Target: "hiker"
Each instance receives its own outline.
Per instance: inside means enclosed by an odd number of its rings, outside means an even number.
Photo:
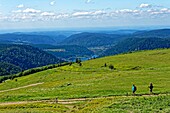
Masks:
[[[58,98],[57,97],[55,101],[56,101],[57,104],[58,102]]]
[[[150,82],[150,86],[148,86],[150,90],[150,93],[152,93],[153,88],[153,84],[151,83]]]
[[[132,87],[132,91],[134,95],[135,93],[135,92],[137,89],[135,85],[133,83]]]

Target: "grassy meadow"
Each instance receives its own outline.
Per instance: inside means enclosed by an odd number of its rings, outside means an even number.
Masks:
[[[60,100],[66,99],[77,98],[87,98],[87,101],[83,101],[71,104],[59,104],[47,102],[47,103],[42,102],[36,103],[26,103],[14,105],[0,105],[0,112],[17,112],[48,112],[80,112],[84,113],[89,112],[103,113],[122,112],[170,112],[169,105],[170,107],[170,101],[169,97],[170,91],[170,49],[159,49],[161,50],[144,51],[107,57],[85,61],[86,62],[82,62],[82,67],[75,63],[70,66],[64,66],[51,69],[33,74],[27,76],[16,78],[13,80],[8,80],[0,84],[0,103],[8,102],[29,101],[51,100],[55,100],[56,96]],[[149,96],[149,91],[148,87],[151,81],[154,86],[153,91],[155,95]],[[131,87],[134,83],[137,87],[136,96],[132,96]],[[18,87],[21,87],[38,83],[42,83],[37,85],[29,87],[23,88]],[[109,69],[109,65],[113,65],[115,69]],[[15,90],[8,90],[13,88],[19,88],[19,89]],[[108,66],[104,67],[105,62]],[[139,95],[147,95],[145,96],[141,96]]]

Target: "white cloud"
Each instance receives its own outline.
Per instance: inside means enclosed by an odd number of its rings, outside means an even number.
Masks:
[[[170,9],[167,8],[163,8],[159,11],[164,12],[170,12]]]
[[[104,20],[102,19],[107,19],[111,20],[116,18],[116,19],[120,18],[121,19],[130,18],[134,19],[138,19],[138,17],[141,19],[148,19],[154,17],[160,17],[158,18],[165,17],[170,17],[170,10],[169,8],[155,7],[153,5],[145,4],[141,4],[140,8],[147,8],[143,10],[139,9],[124,9],[116,10],[108,9],[110,10],[105,9],[99,10],[78,10],[71,12],[62,13],[58,14],[56,12],[44,11],[39,10],[31,8],[17,9],[19,10],[12,11],[11,15],[3,16],[3,18],[9,17],[8,18],[7,20],[16,21],[51,21],[66,19],[90,19],[94,20],[97,19]],[[148,8],[148,7],[152,7],[153,8]],[[0,15],[1,16],[1,20],[2,20],[2,16]],[[88,1],[90,2],[92,0]]]
[[[13,21],[15,22],[18,21],[16,22],[23,21],[32,21],[33,20],[38,21],[38,20],[41,15],[40,16],[41,10],[38,10],[30,8],[25,8],[27,9],[20,10],[16,10],[12,11],[12,14],[7,17],[8,22],[9,21]]]
[[[97,10],[95,11],[80,11],[72,13],[70,17],[74,18],[85,19],[97,19],[105,17],[107,17],[107,13],[103,10]]]
[[[40,16],[54,16],[55,14],[56,13],[48,12],[44,12],[40,14],[42,15]]]
[[[94,3],[93,0],[86,0],[86,2],[84,3],[91,4],[89,3]]]
[[[56,19],[65,18],[69,17],[69,14],[58,14],[60,15],[56,15],[55,18]]]
[[[54,14],[47,12],[45,12],[41,14],[39,18],[39,20],[44,21],[53,21],[61,19],[67,18],[70,16],[67,14],[56,14],[52,15]]]
[[[101,15],[106,14],[106,12],[101,10],[98,10],[92,13],[95,15]]]
[[[145,3],[142,4],[138,7],[143,8],[151,8],[153,6],[149,4],[143,4]]]
[[[26,14],[28,13],[24,14],[26,13],[15,13],[13,14],[7,18],[9,19],[7,20],[15,22],[18,21],[16,22],[27,21],[32,21],[32,20],[37,18],[36,14],[30,13]]]
[[[56,2],[55,1],[51,1],[50,4],[50,5],[54,6],[52,5],[55,5]]]
[[[88,11],[76,12],[71,15],[73,16],[77,16],[75,17],[80,16],[97,16],[106,14],[106,12],[101,10],[96,10],[98,11]]]
[[[159,15],[166,14],[170,14],[170,9],[166,8],[161,8],[163,9],[156,9],[148,10],[148,14],[149,13],[152,15]]]
[[[125,9],[121,9],[123,10],[118,10],[115,12],[119,14],[120,13],[139,13],[141,11],[137,10]]]
[[[18,8],[23,8],[24,6],[25,5],[21,4],[16,7]]]
[[[71,15],[75,16],[88,16],[92,13],[90,12],[76,12]]]
[[[20,10],[15,10],[11,12],[15,13],[22,13],[24,11]]]
[[[45,21],[56,20],[56,19],[68,17],[68,15],[66,14],[58,14],[58,15],[53,12],[46,12],[48,11],[42,12],[41,10],[31,9],[33,8],[29,8],[22,10],[18,10],[12,11],[12,14],[7,17],[9,17],[8,20],[15,21]]]
[[[42,10],[31,9],[33,8],[28,8],[24,10],[23,9],[23,13],[40,13],[41,11]]]
[[[13,10],[12,13],[41,13],[41,10],[38,10],[30,8],[28,8],[21,10],[22,9],[17,10]]]

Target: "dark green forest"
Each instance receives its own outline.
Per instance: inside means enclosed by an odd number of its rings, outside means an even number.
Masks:
[[[79,33],[81,34],[76,34],[71,36],[64,40],[61,44],[64,45],[78,45],[86,47],[93,47],[104,46],[108,46],[113,45],[122,40],[127,36],[125,35],[110,34],[98,33]]]
[[[51,64],[53,64],[57,63],[62,62],[54,56],[48,53],[34,47],[27,45],[21,45],[5,44],[1,44],[0,47],[0,70],[0,75],[12,74],[18,72],[22,70],[24,70],[36,67],[43,66]]]
[[[42,45],[38,44],[40,45],[31,45],[33,46],[41,49],[49,53],[54,55],[55,56],[59,58],[69,59],[69,58],[84,57],[90,57],[95,54],[94,53],[94,52],[85,47],[76,45],[59,45],[55,46],[51,45],[44,45],[40,44]]]
[[[23,70],[21,68],[12,64],[3,62],[0,62],[0,75],[8,75],[20,72]]]
[[[143,38],[170,38],[170,29],[159,29],[157,30],[143,31],[139,32],[135,32],[133,35],[133,37],[138,38],[136,37]]]
[[[114,55],[122,53],[125,53],[134,51],[145,50],[149,50],[161,48],[170,48],[170,39],[168,38],[130,38],[126,39],[119,43],[113,47],[107,50],[101,54],[101,56],[105,56]]]

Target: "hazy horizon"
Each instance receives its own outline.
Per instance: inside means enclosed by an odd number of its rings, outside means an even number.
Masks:
[[[149,30],[164,29],[170,29],[170,26],[132,26],[134,27],[130,26],[132,27],[124,26],[120,26],[122,27],[83,27],[85,28],[81,27],[83,28],[79,27],[81,28],[76,27],[72,28],[28,28],[22,29],[24,28],[18,29],[1,29],[0,27],[0,34],[7,33],[22,32],[50,32],[57,31],[70,32],[75,31],[79,32],[77,31],[84,32],[90,32],[91,30],[91,32],[95,31],[93,32],[102,31],[112,31],[127,30]]]

